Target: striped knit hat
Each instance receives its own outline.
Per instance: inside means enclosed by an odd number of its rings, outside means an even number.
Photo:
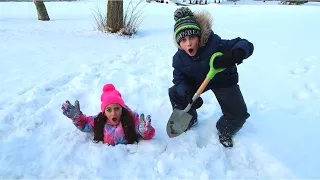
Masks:
[[[195,20],[193,12],[188,8],[186,7],[180,7],[182,8],[178,8],[174,13],[174,20],[176,21],[174,27],[174,35],[177,43],[179,44],[182,38],[186,37],[187,36],[199,36],[199,38],[201,34],[200,27],[197,21]]]

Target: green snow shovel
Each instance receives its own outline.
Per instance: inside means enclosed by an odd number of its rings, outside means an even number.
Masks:
[[[180,135],[187,130],[189,124],[192,118],[191,114],[186,113],[191,109],[193,103],[189,104],[188,105],[184,110],[174,109],[167,123],[167,127],[166,128],[167,133],[170,138],[175,137]],[[201,94],[204,90],[210,81],[217,73],[221,72],[226,68],[222,68],[216,69],[213,66],[214,59],[219,56],[224,55],[220,52],[216,52],[211,56],[209,64],[210,68],[210,69],[205,79],[197,91],[192,98],[192,99],[194,103],[197,98],[199,98]]]

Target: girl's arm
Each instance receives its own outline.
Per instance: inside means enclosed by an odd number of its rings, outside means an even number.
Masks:
[[[79,102],[80,101],[76,100],[74,105],[72,105],[68,100],[64,103],[63,103],[61,108],[63,112],[64,115],[73,121],[73,124],[80,130],[84,132],[91,132],[94,126],[94,118],[97,116],[87,116],[81,112]]]
[[[133,111],[128,107],[127,106],[127,110],[133,115],[134,119],[135,129],[137,134],[141,136],[143,139],[148,140],[152,139],[153,138],[155,134],[155,130],[151,125],[151,117],[149,114],[146,119],[142,119],[140,118],[138,113]]]
[[[97,116],[87,116],[83,114],[80,117],[72,119],[73,123],[77,128],[83,132],[91,132],[93,130],[94,124],[94,118]]]

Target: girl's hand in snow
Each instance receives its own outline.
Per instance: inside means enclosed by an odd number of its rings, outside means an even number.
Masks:
[[[73,120],[79,118],[82,114],[81,110],[80,112],[80,107],[78,99],[77,101],[76,99],[75,104],[74,106],[67,100],[64,104],[63,102],[61,109],[63,110],[63,114],[67,117]]]
[[[143,113],[140,116],[140,118],[139,131],[142,136],[145,132],[149,132],[151,128],[152,129],[154,128],[151,125],[151,117],[149,114],[145,120],[145,117]]]

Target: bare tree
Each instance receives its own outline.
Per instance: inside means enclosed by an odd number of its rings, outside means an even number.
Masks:
[[[123,10],[123,17],[119,18],[121,20],[117,20],[117,18],[113,17],[107,17],[109,11],[109,13],[114,10],[107,10],[108,12],[105,11],[105,9],[101,10],[98,6],[93,10],[93,14],[95,22],[96,29],[102,32],[106,33],[108,32],[113,33],[117,33],[120,35],[131,36],[137,33],[138,30],[141,24],[142,24],[143,18],[142,16],[144,12],[144,8],[146,7],[145,0],[130,0],[127,5]],[[118,26],[115,28],[110,28],[110,24],[108,24],[108,18],[116,24]],[[111,13],[112,14],[108,16],[119,16],[119,14]],[[102,13],[105,12],[107,13]],[[117,24],[120,23],[122,24]]]
[[[143,9],[145,8],[144,1],[145,0],[138,0],[138,2],[135,1],[137,0],[130,0],[127,7],[125,9],[124,15],[124,19],[123,24],[124,22],[124,27],[122,33],[123,35],[127,35],[130,36],[137,33],[137,31],[143,20],[142,15],[144,13]]]
[[[107,11],[107,23],[108,31],[112,33],[114,33],[120,31],[123,27],[123,0],[108,0]]]
[[[36,7],[38,16],[38,20],[47,21],[51,20],[50,19],[45,6],[43,2],[44,1],[34,0],[34,3]]]

